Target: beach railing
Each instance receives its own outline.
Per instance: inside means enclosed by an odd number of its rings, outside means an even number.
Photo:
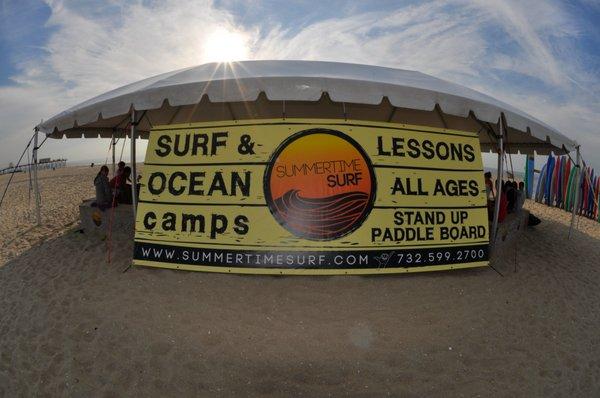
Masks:
[[[66,167],[67,163],[67,159],[55,159],[51,160],[42,162],[38,162],[37,165],[38,170],[45,170],[52,169],[52,170]],[[29,163],[27,164],[22,164],[17,167],[13,166],[10,166],[0,170],[0,175],[9,174],[16,172],[27,172],[35,163]]]

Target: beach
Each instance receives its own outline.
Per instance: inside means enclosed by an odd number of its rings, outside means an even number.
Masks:
[[[571,240],[567,239],[571,214],[528,201],[526,205],[543,223],[524,232],[522,239],[492,259],[492,268],[391,276],[281,277],[202,273],[131,267],[132,237],[114,235],[112,262],[107,262],[105,237],[79,232],[77,205],[94,194],[92,181],[99,167],[70,167],[39,172],[42,195],[42,227],[35,226],[33,197],[29,200],[27,174],[16,175],[0,212],[0,396],[309,396],[433,396],[527,396],[600,396],[600,224],[581,217]],[[9,176],[1,176],[0,185],[4,187]]]
[[[46,240],[57,236],[78,221],[79,215],[78,205],[85,199],[95,195],[93,180],[98,171],[98,167],[82,166],[80,167],[69,167],[52,170],[40,170],[38,175],[42,201],[41,212],[43,223],[41,227],[36,226],[35,197],[33,191],[30,191],[30,179],[28,173],[15,173],[0,211],[0,234],[1,238],[0,247],[0,267],[8,261],[28,249]],[[7,174],[0,176],[0,186],[4,189],[11,175]]]

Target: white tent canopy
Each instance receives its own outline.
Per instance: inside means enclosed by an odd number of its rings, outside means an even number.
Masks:
[[[503,113],[506,121],[505,145],[510,152],[531,153],[535,151],[542,154],[557,150],[571,151],[577,144],[553,128],[509,105],[477,91],[418,72],[373,66],[328,62],[304,61],[245,61],[229,63],[212,63],[166,73],[118,88],[77,105],[51,118],[37,126],[40,131],[54,138],[106,137],[126,135],[132,108],[142,115],[138,128],[141,137],[146,137],[153,125],[221,120],[234,120],[287,117],[352,119],[357,120],[383,121],[457,129],[479,133],[483,150],[495,149],[496,143],[497,123]]]

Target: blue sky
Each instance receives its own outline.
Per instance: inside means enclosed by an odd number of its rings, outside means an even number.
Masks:
[[[420,1],[291,1],[259,0],[68,1],[0,0],[0,165],[15,160],[37,122],[90,97],[124,84],[166,71],[218,60],[223,47],[228,47],[233,57],[251,59],[312,59],[364,63],[418,70],[471,87],[519,107],[582,143],[584,157],[600,168],[600,0],[572,1],[460,0]],[[68,142],[49,140],[44,148],[46,156],[64,156],[70,159],[104,159],[106,144],[100,140],[72,140]]]

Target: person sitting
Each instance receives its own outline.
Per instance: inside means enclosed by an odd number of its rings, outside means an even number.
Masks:
[[[126,165],[124,161],[120,161],[117,165],[116,175],[118,175],[122,174]]]
[[[112,191],[110,187],[108,178],[109,170],[107,166],[103,165],[94,180],[94,184],[96,193],[96,205],[99,209],[103,211],[108,208],[112,207]]]
[[[111,188],[114,189],[115,189],[116,180],[118,176],[122,175],[126,164],[122,161],[120,161],[117,166],[117,170],[115,172],[115,176],[110,180]]]
[[[518,185],[518,190],[516,190],[516,196],[515,211],[516,213],[520,213],[523,207],[525,200],[524,182],[520,181]]]
[[[115,173],[115,175],[110,181],[111,188],[115,188],[121,177],[124,173],[126,168],[130,169],[131,168],[125,166],[125,163],[121,161],[121,162],[118,163],[117,169]],[[129,177],[127,177],[128,182],[129,181]]]
[[[115,194],[118,203],[125,204],[132,204],[132,196],[131,185],[127,184],[130,178],[131,172],[131,167],[126,166],[121,174],[117,175],[113,180],[115,180]]]

